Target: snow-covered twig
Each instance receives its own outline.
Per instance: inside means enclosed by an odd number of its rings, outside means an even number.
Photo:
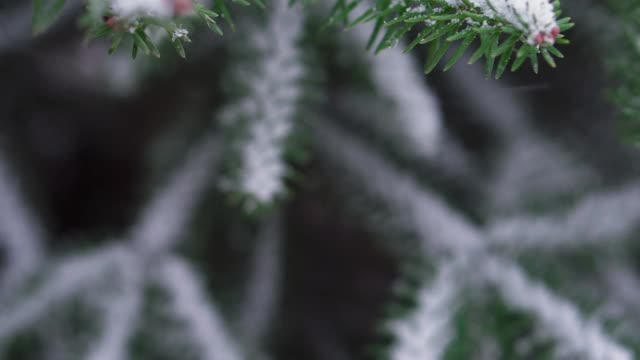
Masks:
[[[597,323],[584,320],[576,306],[554,294],[544,286],[531,280],[515,265],[489,253],[490,248],[485,248],[486,240],[478,228],[467,222],[465,218],[423,189],[354,139],[323,123],[314,123],[314,130],[318,137],[318,151],[330,161],[341,164],[346,172],[360,179],[359,189],[364,188],[394,208],[396,216],[405,216],[410,220],[403,223],[411,231],[417,234],[426,246],[422,250],[425,258],[431,258],[443,248],[463,259],[478,259],[479,266],[470,266],[467,270],[473,278],[477,274],[498,287],[505,301],[515,307],[533,314],[540,320],[542,326],[558,341],[560,349],[565,349],[583,355],[585,359],[600,360],[610,359],[621,360],[632,359],[629,351],[619,345],[605,334]]]
[[[506,302],[516,308],[534,314],[546,333],[558,340],[557,344],[559,353],[580,354],[586,359],[597,360],[631,360],[633,357],[630,351],[619,345],[607,335],[596,321],[590,322],[583,319],[576,306],[555,295],[544,285],[533,281],[518,267],[510,262],[493,257],[488,257],[481,265],[483,274],[491,283],[495,285]]]
[[[231,104],[223,113],[224,121],[232,126],[246,127],[237,145],[240,156],[240,168],[237,174],[237,178],[230,181],[232,189],[248,196],[246,205],[249,211],[260,205],[270,204],[285,191],[284,179],[287,172],[287,165],[284,159],[286,144],[295,125],[296,106],[302,95],[302,85],[300,81],[304,73],[304,66],[298,44],[302,34],[304,18],[297,7],[289,7],[286,0],[278,0],[270,3],[271,12],[266,29],[254,26],[249,35],[248,43],[258,50],[257,61],[252,55],[252,60],[241,67],[245,72],[237,71],[237,75],[247,88],[250,95],[235,104]],[[246,67],[254,68],[257,64],[256,74],[248,76]]]
[[[274,215],[264,221],[258,238],[257,248],[254,255],[250,276],[246,290],[242,310],[241,327],[244,337],[252,347],[257,347],[265,338],[275,314],[280,290],[281,272],[280,256],[282,237],[282,227],[280,215]]]
[[[0,296],[8,295],[13,289],[24,281],[42,263],[44,240],[43,230],[31,213],[27,205],[21,197],[21,192],[15,178],[10,174],[10,170],[3,157],[0,155],[0,248],[5,249],[7,262],[6,267],[0,274]]]
[[[123,260],[130,255],[123,246],[112,246],[107,248],[96,250],[90,254],[74,256],[64,261],[53,269],[42,281],[43,285],[25,299],[3,310],[0,316],[0,340],[31,325],[46,312],[49,306],[76,294],[84,288],[94,285],[98,281],[109,271],[116,269],[123,264]]]
[[[470,0],[469,2],[480,9],[482,14],[490,18],[500,18],[525,33],[528,42],[533,45],[539,44],[545,42],[553,44],[555,40],[555,36],[559,31],[552,2],[545,0]],[[452,6],[457,6],[466,7],[468,3],[461,0],[444,0]]]
[[[169,256],[161,261],[157,274],[157,282],[170,293],[172,300],[172,308],[179,317],[185,320],[192,339],[194,339],[204,354],[202,359],[211,360],[226,360],[243,359],[231,336],[226,331],[226,326],[223,319],[214,306],[212,302],[207,300],[206,292],[196,275],[186,262],[176,256]]]
[[[163,252],[167,251],[179,237],[191,216],[192,212],[202,193],[211,183],[211,179],[219,154],[219,142],[216,136],[209,135],[190,151],[183,166],[174,173],[167,186],[161,189],[151,201],[143,213],[140,220],[132,229],[130,237],[138,248],[145,254]]]
[[[607,320],[612,320],[616,321],[615,328],[615,334],[633,339],[637,338],[637,329],[640,324],[640,291],[640,279],[635,271],[628,266],[616,264],[609,267],[605,272],[602,280],[606,285],[605,290],[608,295],[604,303],[599,312],[600,316]]]
[[[423,147],[429,145],[425,142],[417,146],[411,138],[417,134],[409,133],[401,126],[396,126],[397,122],[408,115],[398,114],[401,110],[396,107],[390,107],[373,95],[351,90],[333,92],[332,104],[339,116],[341,121],[345,120],[352,122],[359,129],[363,129],[363,136],[369,137],[371,133],[382,142],[391,144],[390,148],[396,150],[403,158],[421,165],[414,170],[419,171],[423,168],[433,176],[460,182],[464,181],[468,188],[470,183],[479,180],[480,176],[472,164],[467,152],[456,142],[445,129],[441,130],[437,148],[433,151],[424,151]]]
[[[590,195],[579,201],[574,208],[563,214],[532,216],[521,216],[499,220],[490,226],[487,231],[487,236],[491,244],[513,250],[534,249],[547,249],[574,248],[587,245],[594,245],[601,241],[609,245],[612,241],[623,239],[631,234],[640,224],[640,184],[632,183],[619,189]]]
[[[378,92],[393,103],[395,111],[395,117],[388,120],[387,126],[402,134],[408,145],[419,150],[415,151],[431,157],[437,153],[442,139],[442,117],[437,99],[425,83],[421,74],[423,73],[411,56],[404,55],[400,47],[393,47],[375,56],[372,54],[367,57],[373,82]],[[365,48],[369,37],[374,27],[372,23],[366,23],[356,26],[345,33],[353,44],[344,44],[361,49]]]
[[[210,134],[189,153],[185,162],[173,175],[167,186],[159,191],[142,214],[139,222],[133,226],[129,239],[125,244],[99,249],[89,254],[74,256],[64,259],[26,300],[16,304],[0,317],[0,339],[31,325],[53,304],[77,294],[87,295],[85,291],[108,273],[118,274],[118,287],[106,296],[115,300],[104,304],[103,309],[105,324],[104,332],[88,356],[89,360],[116,359],[126,358],[128,340],[137,323],[137,314],[142,298],[142,285],[149,266],[157,266],[156,262],[152,261],[155,257],[163,258],[184,230],[197,202],[206,188],[217,165],[218,141],[216,136]],[[168,276],[173,276],[168,282],[178,287],[177,291],[192,291],[185,294],[179,294],[179,310],[185,313],[198,313],[206,302],[204,294],[194,289],[195,283],[187,283],[193,278],[184,265],[176,260],[169,263]],[[212,332],[217,324],[190,315],[188,320],[194,322],[193,327],[198,329],[198,334],[202,335],[203,320],[208,327],[205,331]],[[5,183],[0,180],[0,191]],[[211,356],[211,348],[209,359],[219,359]],[[178,280],[177,286],[171,281]],[[188,282],[180,285],[180,281]]]
[[[136,329],[136,326],[142,301],[143,286],[140,268],[136,258],[129,256],[124,264],[118,269],[119,275],[118,281],[121,287],[117,293],[109,295],[99,301],[104,309],[103,317],[104,325],[103,332],[98,342],[92,346],[90,354],[86,358],[89,360],[102,360],[127,359],[128,341]]]
[[[351,177],[356,178],[360,187],[358,191],[364,191],[382,199],[391,209],[390,213],[398,219],[392,219],[414,230],[423,242],[425,254],[429,252],[434,256],[444,252],[465,253],[471,249],[476,249],[481,243],[475,229],[464,221],[458,214],[450,209],[434,194],[423,190],[414,178],[397,170],[391,165],[367,150],[365,146],[356,139],[342,132],[327,122],[316,121],[312,124],[314,133],[319,140],[317,151],[336,161],[331,164],[346,170]]]
[[[417,303],[416,310],[412,312],[405,318],[394,319],[388,326],[396,338],[390,349],[390,357],[395,360],[441,360],[447,346],[455,335],[451,327],[451,322],[457,310],[457,303],[459,303],[458,293],[461,287],[459,283],[459,268],[454,261],[441,267],[433,280],[420,289],[417,295]]]

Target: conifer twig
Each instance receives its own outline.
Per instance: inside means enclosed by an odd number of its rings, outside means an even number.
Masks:
[[[441,360],[448,345],[455,335],[451,327],[452,320],[457,310],[459,299],[459,276],[456,277],[459,267],[454,260],[441,266],[434,278],[423,287],[419,289],[416,296],[417,304],[416,309],[405,317],[393,319],[386,327],[397,337],[389,350],[390,358],[397,360]]]
[[[592,360],[614,359],[619,360],[631,360],[631,353],[608,336],[595,320],[591,322],[584,320],[576,306],[554,294],[543,285],[532,280],[514,264],[491,253],[491,248],[485,247],[487,240],[477,227],[470,223],[462,216],[386,162],[355,139],[322,122],[316,122],[313,127],[319,140],[317,149],[328,160],[339,165],[353,177],[359,177],[358,189],[364,188],[385,202],[396,216],[403,216],[411,220],[402,223],[411,232],[417,234],[425,247],[421,250],[424,258],[442,260],[440,246],[462,259],[475,259],[466,270],[470,277],[485,279],[500,289],[503,299],[510,305],[533,314],[556,341],[559,349],[564,349]],[[417,309],[415,313],[420,315],[422,309]]]
[[[614,241],[625,240],[640,224],[640,185],[632,183],[617,189],[588,195],[578,201],[573,208],[559,214],[532,216],[518,216],[496,220],[487,230],[487,236],[491,244],[513,251],[573,249],[587,245],[609,244]]]
[[[241,321],[242,334],[252,348],[258,348],[265,339],[272,321],[275,317],[281,284],[281,246],[283,234],[280,214],[275,214],[264,220],[259,233],[255,253],[253,257],[251,270],[245,293]]]
[[[243,359],[231,337],[226,331],[226,327],[221,316],[215,308],[212,302],[207,299],[206,292],[195,274],[185,261],[175,256],[169,256],[163,259],[158,272],[156,281],[169,292],[172,299],[172,308],[179,317],[186,321],[191,336],[201,348],[205,360],[238,360]]]
[[[7,295],[26,280],[42,263],[43,259],[44,235],[42,229],[21,196],[21,192],[15,178],[10,172],[9,167],[0,153],[0,245],[6,252],[7,265],[0,274],[0,298]]]

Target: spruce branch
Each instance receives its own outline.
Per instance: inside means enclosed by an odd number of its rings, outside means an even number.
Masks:
[[[183,318],[203,351],[205,359],[241,359],[240,352],[227,334],[226,326],[214,309],[209,307],[207,297],[196,275],[182,259],[169,253],[184,232],[197,201],[206,189],[215,170],[219,154],[219,141],[216,135],[208,134],[189,152],[183,165],[177,169],[166,186],[157,192],[132,228],[127,239],[123,242],[94,250],[86,254],[75,255],[64,258],[56,264],[32,291],[25,293],[26,299],[14,300],[0,312],[0,341],[33,326],[37,320],[43,317],[52,305],[62,303],[75,296],[86,297],[102,285],[99,281],[116,274],[116,287],[110,295],[116,300],[103,303],[99,310],[105,328],[88,356],[91,360],[114,359],[126,359],[128,352],[128,342],[139,321],[137,313],[141,305],[143,285],[150,280],[160,281],[172,296],[173,309]],[[162,274],[160,279],[150,278],[149,274]]]
[[[400,39],[412,30],[420,31],[408,46],[407,51],[420,44],[430,44],[430,49],[424,68],[425,73],[431,72],[441,61],[452,44],[459,42],[460,46],[446,63],[445,70],[453,66],[477,38],[480,45],[472,57],[470,63],[484,57],[487,62],[487,77],[495,71],[496,79],[502,75],[511,63],[511,70],[515,71],[529,58],[535,73],[538,69],[539,55],[552,67],[556,66],[555,57],[562,58],[562,54],[554,45],[568,42],[562,33],[573,26],[569,18],[557,19],[561,12],[559,0],[552,3],[547,0],[440,0],[396,1],[386,0],[378,1],[375,6],[358,7],[365,0],[339,0],[333,7],[328,24],[343,23],[349,27],[365,22],[375,23],[368,42],[369,49],[375,45],[375,52],[395,46]],[[213,0],[213,7],[203,5],[196,0],[88,0],[88,10],[84,19],[89,39],[108,37],[112,38],[111,54],[117,49],[125,37],[131,38],[133,58],[140,52],[160,58],[155,41],[149,35],[148,28],[159,28],[166,32],[178,54],[182,57],[186,56],[182,42],[190,42],[189,33],[184,26],[188,17],[198,17],[212,30],[222,36],[223,31],[215,19],[221,16],[233,30],[235,26],[224,0]],[[63,8],[65,0],[34,0],[34,28],[38,33],[52,23]],[[354,21],[349,20],[351,13],[365,8]],[[246,0],[235,0],[239,5],[250,5]],[[256,0],[257,5],[265,7],[261,0]]]
[[[460,214],[420,186],[411,184],[409,177],[396,169],[355,139],[324,123],[317,122],[313,127],[318,140],[318,150],[327,161],[339,166],[346,172],[360,179],[358,187],[367,189],[370,194],[383,200],[395,215],[411,219],[400,224],[408,227],[407,232],[416,234],[423,245],[421,252],[425,260],[436,259],[443,262],[443,254],[452,259],[464,259],[469,266],[465,268],[469,277],[480,281],[475,283],[479,286],[493,285],[497,287],[503,299],[512,306],[533,315],[541,328],[555,339],[557,350],[584,358],[596,360],[613,359],[632,360],[632,353],[606,334],[596,320],[586,321],[577,306],[555,294],[543,284],[532,279],[514,263],[499,254],[494,254],[488,245],[486,237],[478,227],[470,223]],[[407,331],[395,335],[402,338],[397,343],[404,343]],[[418,307],[413,314],[424,314],[426,310]],[[403,189],[400,196],[398,192],[393,190],[399,188]],[[416,353],[417,359],[423,354]]]
[[[423,80],[419,75],[419,68],[410,56],[405,56],[399,48],[391,48],[380,55],[367,57],[367,62],[371,70],[371,76],[377,92],[393,104],[396,124],[394,131],[400,132],[400,136],[406,141],[406,145],[415,148],[417,152],[432,157],[440,147],[442,132],[442,116],[437,99],[429,88],[424,85]],[[354,46],[358,48],[365,48],[370,35],[374,30],[373,23],[367,23],[359,26],[346,33],[348,41],[341,41],[347,46]]]
[[[283,242],[282,215],[274,214],[263,220],[257,239],[257,243],[251,263],[251,269],[245,292],[239,324],[243,337],[250,348],[260,349],[264,344],[273,321],[276,317],[277,307],[282,286],[282,271],[281,267]]]
[[[349,28],[362,22],[375,22],[375,28],[368,42],[369,48],[375,48],[376,53],[396,45],[399,40],[409,32],[418,32],[404,51],[408,51],[420,44],[431,44],[424,67],[426,73],[431,72],[442,59],[453,44],[459,42],[459,46],[444,66],[444,70],[451,68],[462,56],[474,41],[479,40],[479,46],[471,58],[470,63],[484,57],[487,63],[487,77],[495,71],[496,78],[502,76],[513,58],[511,70],[515,71],[529,58],[534,71],[538,72],[538,57],[541,56],[552,67],[556,67],[554,57],[563,57],[562,53],[553,45],[567,43],[562,32],[574,27],[569,18],[558,19],[561,13],[559,0],[551,3],[547,0],[435,0],[407,1],[379,1],[367,10],[355,16],[355,20],[351,21],[349,17],[361,0],[355,0],[348,4],[343,1],[338,1],[332,13],[332,22],[345,22]]]
[[[104,329],[97,343],[92,345],[90,354],[86,358],[90,360],[100,360],[127,359],[128,342],[137,328],[143,297],[142,272],[137,261],[134,257],[129,256],[118,270],[119,274],[118,282],[120,286],[118,290],[102,299],[98,300],[103,313]]]
[[[23,284],[42,264],[44,252],[45,240],[44,230],[31,212],[22,196],[22,192],[18,184],[17,179],[12,173],[2,154],[0,154],[0,200],[0,248],[6,252],[7,263],[0,273],[0,299],[3,299]]]
[[[171,256],[162,260],[157,276],[156,282],[169,291],[172,301],[172,308],[179,317],[186,321],[190,335],[200,346],[204,359],[218,360],[238,360],[243,359],[236,345],[227,331],[224,321],[207,296],[206,292],[196,274],[184,260],[175,256]]]
[[[269,16],[264,29],[255,24],[250,30],[242,46],[250,45],[251,50],[235,48],[241,65],[235,68],[232,75],[240,88],[246,89],[246,95],[227,106],[220,115],[229,136],[228,144],[230,148],[230,173],[224,187],[240,196],[246,210],[250,212],[270,206],[285,193],[286,189],[284,182],[289,170],[285,159],[289,153],[296,150],[291,147],[298,107],[304,91],[302,82],[305,71],[305,66],[299,46],[304,25],[303,16],[297,7],[289,8],[285,0],[276,0],[269,6]]]
[[[452,321],[459,304],[459,291],[461,287],[459,283],[459,265],[454,261],[440,266],[432,280],[419,289],[415,298],[417,304],[414,309],[405,316],[391,319],[384,327],[395,336],[396,340],[387,351],[390,359],[401,360],[437,360],[442,359],[447,347],[455,335],[452,326]]]
[[[36,320],[44,315],[51,305],[62,302],[77,294],[88,287],[92,286],[110,270],[117,269],[128,255],[126,250],[120,246],[110,246],[88,254],[71,256],[61,261],[51,269],[38,288],[25,299],[18,302],[14,301],[11,305],[3,309],[0,324],[0,340],[5,340],[10,336],[33,325]]]
[[[630,360],[634,358],[632,352],[619,345],[608,336],[597,321],[586,321],[575,305],[563,299],[551,292],[544,284],[532,281],[528,277],[517,265],[497,258],[486,258],[482,265],[482,274],[493,284],[497,287],[504,300],[514,307],[534,314],[545,332],[558,340],[558,347],[555,352],[559,355],[579,354],[589,359],[600,360],[610,359],[623,360]]]
[[[640,186],[636,183],[632,183],[617,189],[605,191],[584,197],[577,202],[572,209],[560,214],[533,216],[526,215],[500,219],[488,227],[487,234],[491,244],[511,251],[538,250],[554,251],[575,249],[590,245],[594,246],[610,244],[615,241],[621,241],[632,235],[640,223]]]

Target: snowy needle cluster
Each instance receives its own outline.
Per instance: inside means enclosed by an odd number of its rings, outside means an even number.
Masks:
[[[496,78],[500,77],[510,64],[513,72],[529,59],[534,71],[538,73],[538,58],[540,54],[551,67],[556,67],[554,57],[563,57],[562,53],[553,45],[569,43],[562,33],[573,26],[569,18],[560,18],[560,0],[551,3],[547,0],[393,0],[377,1],[374,6],[368,4],[366,0],[337,0],[330,13],[329,24],[340,23],[349,28],[363,22],[375,23],[367,47],[375,47],[376,52],[396,45],[398,41],[414,29],[418,33],[410,35],[413,39],[407,47],[407,51],[420,44],[430,44],[429,54],[424,67],[425,72],[431,72],[442,59],[451,45],[460,43],[454,55],[449,58],[444,70],[453,66],[476,39],[479,45],[470,63],[482,58],[487,59],[487,77],[495,71]],[[141,51],[148,55],[161,57],[152,34],[159,29],[168,35],[178,54],[182,57],[186,57],[183,42],[190,42],[188,27],[191,18],[198,18],[219,35],[223,35],[223,31],[216,19],[223,19],[231,29],[236,29],[230,10],[223,0],[214,0],[202,3],[196,0],[88,0],[85,20],[90,40],[106,36],[112,38],[111,54],[117,49],[125,37],[131,37],[133,58]],[[53,22],[64,6],[65,0],[34,0],[34,31],[40,32]],[[245,0],[234,0],[234,4],[251,5]],[[264,8],[263,0],[256,0],[255,4]]]

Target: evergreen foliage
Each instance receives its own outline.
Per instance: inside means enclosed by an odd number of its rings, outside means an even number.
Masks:
[[[547,0],[463,0],[377,1],[372,7],[364,0],[337,0],[331,11],[328,24],[342,24],[348,28],[364,22],[371,22],[375,24],[367,45],[368,48],[375,48],[375,53],[396,45],[398,41],[413,30],[417,32],[405,51],[409,51],[420,44],[430,44],[429,53],[424,66],[425,73],[431,72],[442,59],[452,45],[458,43],[458,48],[443,67],[445,71],[456,63],[477,38],[479,46],[468,62],[472,63],[483,57],[487,62],[487,77],[495,71],[496,79],[501,76],[511,63],[511,71],[518,70],[528,58],[536,74],[539,67],[539,55],[552,67],[556,66],[554,57],[563,57],[562,53],[553,45],[569,43],[562,33],[573,26],[569,18],[560,18],[560,0],[555,0],[552,6]],[[149,33],[154,29],[164,30],[179,55],[186,58],[183,42],[191,42],[186,28],[192,16],[200,19],[215,33],[223,36],[223,30],[215,19],[222,18],[231,29],[236,29],[230,11],[224,1],[216,0],[209,6],[193,0],[172,0],[168,1],[152,0],[89,0],[85,19],[89,40],[107,36],[112,39],[111,54],[119,47],[124,37],[131,38],[133,59],[140,52],[160,58],[160,53]],[[41,32],[52,23],[63,7],[65,0],[35,0],[34,5],[34,32]],[[235,4],[246,6],[252,5],[245,0],[236,0]],[[262,0],[256,0],[255,4],[264,8]],[[363,10],[353,15],[355,9]]]
[[[88,40],[109,37],[108,56],[91,57],[91,74],[108,73],[107,77],[85,79],[93,95],[116,103],[137,101],[142,86],[175,74],[169,93],[178,110],[164,114],[166,97],[156,98],[141,111],[152,113],[153,123],[176,118],[144,146],[144,164],[154,175],[144,179],[147,198],[119,235],[94,242],[57,246],[58,238],[47,229],[27,176],[29,165],[18,166],[7,142],[0,143],[0,289],[0,359],[109,360],[144,359],[215,360],[301,358],[334,360],[372,358],[393,360],[544,359],[632,360],[640,355],[638,249],[634,242],[640,219],[640,173],[634,169],[617,172],[584,159],[585,150],[573,148],[533,126],[532,114],[541,114],[524,103],[522,93],[482,78],[517,70],[528,60],[536,73],[541,58],[552,67],[562,55],[555,45],[569,43],[563,33],[574,25],[561,14],[559,0],[379,0],[375,2],[339,0],[329,4],[300,1],[89,0],[76,2]],[[74,1],[33,0],[32,31],[43,36]],[[392,282],[367,288],[380,280],[369,274],[352,280],[339,265],[341,260],[358,269],[362,259],[383,253],[372,265],[377,269],[390,263]],[[635,45],[634,8],[612,0],[604,4],[622,20],[626,42],[618,46]],[[631,76],[613,94],[625,116],[633,118],[637,77]],[[340,303],[334,314],[314,307],[342,297],[337,285],[342,278],[357,295],[354,307]],[[365,327],[367,350],[348,351],[340,336],[358,326]],[[315,258],[312,238],[338,244],[328,259]],[[362,320],[360,308],[377,296],[384,299],[372,322]],[[318,351],[286,357],[278,345],[294,338],[297,346]],[[620,80],[634,70],[623,56],[609,63]],[[484,58],[484,71],[471,66],[452,68],[462,58],[472,63]],[[612,144],[602,157],[628,159]],[[309,206],[296,205],[316,190],[321,198]],[[184,62],[164,56],[168,48],[174,49]],[[427,58],[423,67],[414,60],[425,49]],[[440,64],[446,73],[424,77]],[[140,53],[156,57],[130,60],[128,42],[134,58]],[[332,282],[322,283],[324,273],[335,273]],[[310,246],[311,257],[300,256],[303,246]],[[310,287],[305,298],[296,281]],[[348,235],[330,239],[346,226]],[[72,64],[61,61],[66,77]],[[134,113],[127,113],[127,122],[138,121]],[[205,26],[223,37],[209,36]],[[366,233],[362,242],[354,229]],[[182,66],[185,73],[167,71]],[[128,81],[118,80],[116,68]],[[406,53],[424,43],[424,49]],[[332,230],[321,228],[329,220]]]

